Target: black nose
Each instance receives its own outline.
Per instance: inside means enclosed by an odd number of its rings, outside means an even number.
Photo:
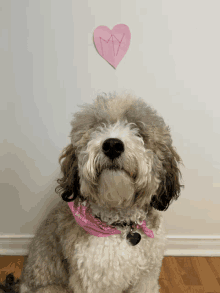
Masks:
[[[114,159],[120,156],[123,151],[124,153],[124,145],[122,141],[116,138],[110,138],[106,140],[105,140],[102,146],[102,149],[105,155],[109,157],[109,158],[113,160]]]

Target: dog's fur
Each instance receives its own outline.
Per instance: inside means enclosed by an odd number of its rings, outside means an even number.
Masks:
[[[110,94],[97,97],[92,105],[85,104],[80,112],[76,113],[72,122],[71,143],[64,150],[60,158],[62,177],[56,181],[60,184],[55,190],[64,198],[49,214],[46,220],[42,222],[30,246],[27,261],[22,273],[20,293],[60,293],[69,292],[80,293],[84,292],[95,293],[120,293],[124,292],[149,293],[159,292],[159,286],[158,281],[166,242],[161,211],[166,210],[171,202],[179,196],[181,188],[180,181],[181,173],[178,167],[182,160],[173,147],[169,128],[158,114],[141,99],[129,94],[120,95]],[[147,227],[153,231],[154,238],[147,237],[141,229],[136,230],[141,234],[141,240],[136,246],[132,246],[125,238],[129,230],[129,226],[116,228],[122,233],[104,237],[98,237],[87,233],[76,222],[66,201],[70,200],[72,195],[76,205],[85,199],[90,207],[93,215],[99,217],[104,222],[110,225],[116,222],[126,222],[135,221],[139,224],[146,219]],[[102,148],[104,141],[109,138],[118,138],[123,142],[124,152],[114,160],[105,155]]]

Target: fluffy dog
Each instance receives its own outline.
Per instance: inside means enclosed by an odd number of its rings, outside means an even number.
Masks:
[[[30,245],[28,257],[22,273],[20,293],[32,292],[43,293],[65,293],[69,292],[80,293],[120,293],[124,292],[149,293],[159,293],[159,287],[158,282],[166,241],[163,225],[162,211],[165,211],[173,200],[178,198],[181,190],[180,180],[181,174],[179,167],[181,159],[173,147],[169,128],[161,117],[148,105],[141,99],[129,94],[119,96],[115,94],[104,95],[97,97],[93,104],[85,104],[80,111],[75,114],[72,123],[71,142],[64,150],[59,160],[61,166],[62,178],[57,180],[58,184],[56,192],[60,194],[63,200],[53,209],[39,227],[33,240]]]

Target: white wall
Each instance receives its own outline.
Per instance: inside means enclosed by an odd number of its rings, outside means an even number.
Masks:
[[[219,16],[220,0],[152,1],[113,0],[79,1],[8,1],[0,1],[0,88],[1,110],[0,122],[1,128],[0,169],[1,167],[0,234],[17,234],[34,233],[39,222],[59,199],[54,191],[59,173],[58,157],[61,151],[69,142],[70,122],[72,115],[78,109],[77,105],[91,101],[96,92],[128,89],[143,98],[157,109],[171,128],[174,143],[185,165],[182,170],[185,187],[179,200],[173,204],[164,215],[168,234],[198,235],[219,235],[220,213],[220,154],[219,150],[220,134],[220,89],[219,85],[220,69],[220,20]],[[105,25],[112,29],[118,23],[128,24],[131,31],[131,44],[127,54],[115,70],[99,56],[93,45],[93,30],[100,25]]]

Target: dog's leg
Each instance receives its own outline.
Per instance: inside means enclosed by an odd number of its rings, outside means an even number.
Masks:
[[[160,286],[159,285],[159,279],[160,271],[155,272],[154,270],[154,272],[150,272],[150,273],[146,275],[142,275],[138,283],[131,289],[125,292],[132,293],[159,293]]]
[[[20,287],[20,291],[18,292],[23,293],[30,293],[34,292],[39,293],[73,293],[73,291],[69,289],[64,288],[63,286],[55,285],[51,285],[44,287],[40,288],[36,291],[31,291],[31,289],[26,286],[23,283]]]
[[[160,288],[158,280],[157,280],[152,277],[149,278],[151,279],[147,279],[143,281],[141,281],[134,287],[130,290],[128,291],[124,291],[127,293],[159,293],[159,288]]]
[[[76,293],[85,293],[86,291],[84,290],[79,276],[75,274],[71,275],[71,276],[69,280],[69,287],[72,288],[73,292]]]
[[[50,285],[52,286],[46,286],[48,287],[41,288],[36,291],[36,293],[71,293],[73,292],[69,289],[70,290],[63,288],[65,287],[54,285]]]
[[[141,282],[131,291],[128,293],[159,293],[159,290],[160,288],[158,280],[151,276],[149,280],[149,277],[148,279]]]
[[[90,285],[88,289],[83,289],[82,281],[80,281],[80,278],[75,274],[70,277],[69,287],[73,290],[74,293],[123,293],[123,291],[122,290],[118,288],[118,289],[111,286],[112,287],[107,287],[103,285],[103,287],[98,286],[100,285],[100,284],[93,282],[91,286]]]

